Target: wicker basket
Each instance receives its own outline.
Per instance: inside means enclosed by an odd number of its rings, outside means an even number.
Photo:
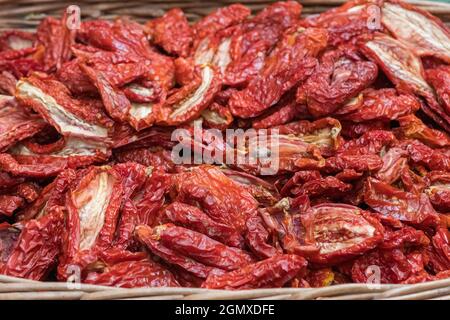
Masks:
[[[291,288],[245,290],[237,291],[212,290],[193,288],[146,288],[128,289],[82,284],[77,285],[60,282],[40,282],[0,275],[0,300],[39,300],[120,299],[132,300],[149,299],[153,300],[170,299],[209,299],[214,300],[245,299],[274,299],[278,300],[293,299],[340,299],[355,300],[388,299],[413,300],[419,299],[450,300],[450,278],[442,280],[410,285],[387,285],[345,284],[319,288],[307,288],[303,289]],[[166,10],[175,7],[181,7],[192,22],[217,8],[237,1],[225,0],[218,1],[184,0],[162,0],[158,1],[150,0],[133,0],[129,1],[117,0],[101,1],[95,0],[59,1],[33,0],[0,0],[0,29],[20,28],[26,30],[33,30],[42,18],[48,15],[59,15],[63,9],[72,4],[80,5],[82,19],[95,19],[100,17],[110,19],[125,15],[141,22],[163,15]],[[414,0],[409,2],[436,15],[450,26],[450,3]],[[302,14],[307,15],[319,13],[335,6],[342,4],[345,0],[300,0],[304,8]],[[271,1],[253,0],[246,0],[241,2],[256,11],[266,6]]]

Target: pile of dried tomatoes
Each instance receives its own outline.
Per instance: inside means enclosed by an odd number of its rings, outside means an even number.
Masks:
[[[45,17],[34,34],[16,30],[3,32],[0,37],[0,256],[0,274],[39,280],[78,280],[85,283],[127,287],[181,286],[226,289],[247,289],[267,287],[319,287],[343,283],[414,283],[450,277],[450,31],[441,21],[430,14],[403,2],[356,0],[318,15],[301,18],[302,5],[293,1],[275,3],[252,15],[249,9],[238,3],[219,9],[191,25],[182,11],[175,8],[143,25],[126,18],[84,21],[75,29],[67,12],[60,19]],[[269,135],[276,136],[279,167],[274,175],[262,175],[263,163],[175,164],[171,150],[177,143],[171,135],[175,129],[191,130],[200,123],[203,131],[233,129],[266,129]],[[207,151],[208,139],[200,134],[201,139],[183,141]],[[245,147],[231,153],[247,153]]]

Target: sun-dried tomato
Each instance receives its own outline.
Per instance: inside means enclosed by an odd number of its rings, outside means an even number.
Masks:
[[[5,97],[0,100],[0,151],[5,151],[19,141],[32,136],[45,127],[45,122],[35,115],[29,113],[23,108],[12,100],[12,98]]]
[[[411,49],[419,56],[434,56],[450,63],[450,48],[449,44],[450,38],[450,33],[445,25],[438,19],[427,12],[400,1],[392,1],[383,3],[381,11],[382,17],[381,21],[386,28],[398,39],[406,42]]]
[[[25,182],[17,186],[16,190],[16,194],[24,199],[28,203],[34,202],[39,196],[41,191],[41,189],[37,184],[29,182]]]
[[[433,149],[424,144],[417,140],[407,140],[403,142],[403,147],[408,151],[409,155],[409,159],[415,164],[421,165],[426,167],[430,170],[443,171],[448,171],[450,167],[450,156],[446,154],[439,149]]]
[[[380,20],[380,12],[379,5],[382,1],[357,1],[349,1],[341,6],[336,8],[331,9],[318,15],[313,15],[302,21],[302,24],[309,27],[319,27],[326,28],[330,36],[329,38],[330,44],[334,46],[345,43],[353,42],[361,35],[369,34],[380,29],[381,29]]]
[[[400,92],[414,93],[425,98],[427,103],[422,103],[421,107],[424,112],[446,130],[450,130],[450,117],[445,113],[445,109],[437,103],[433,89],[425,80],[425,75],[420,58],[413,53],[404,43],[389,36],[381,34],[376,34],[368,41],[362,44],[362,51],[377,62],[379,66],[393,83]]]
[[[308,78],[304,84],[300,86],[297,92],[297,102],[307,104],[309,113],[316,117],[328,115],[332,113],[343,104],[355,96],[364,89],[368,87],[376,78],[378,73],[378,69],[376,64],[372,62],[363,60],[356,51],[344,47],[337,50],[327,52],[323,54],[313,74]]]
[[[110,167],[92,167],[77,173],[81,176],[74,183],[72,188],[66,194],[66,206],[68,214],[67,219],[67,233],[64,235],[63,246],[64,253],[61,262],[58,267],[58,277],[65,280],[70,274],[72,268],[77,267],[82,271],[88,265],[96,262],[99,252],[109,248],[112,244],[116,233],[119,211],[122,204],[126,179],[120,172]],[[130,167],[128,175],[132,173],[132,168]]]
[[[231,226],[221,223],[215,221],[197,207],[177,202],[173,202],[168,206],[163,209],[163,218],[174,224],[187,227],[193,230],[204,234],[229,246],[236,247],[243,247],[243,240],[241,235],[235,230]]]
[[[298,274],[305,271],[307,263],[305,259],[296,255],[278,255],[268,259],[252,264],[246,266],[237,270],[226,273],[222,275],[210,275],[202,285],[202,287],[212,289],[229,289],[233,290],[240,289],[251,289],[262,288],[281,287]]]
[[[200,20],[193,25],[193,30],[195,35],[197,39],[202,39],[209,35],[213,34],[220,30],[232,25],[240,22],[247,18],[251,14],[250,10],[246,7],[240,4],[232,4],[232,5],[222,8],[216,10]]]
[[[168,98],[164,105],[158,109],[157,122],[167,125],[176,125],[196,119],[208,106],[212,101],[216,93],[220,90],[221,84],[220,75],[215,68],[206,65],[199,68],[197,76],[199,80],[197,85],[190,84],[181,88],[171,95]]]
[[[243,118],[253,117],[260,114],[268,108],[276,104],[284,93],[288,91],[299,82],[306,79],[312,73],[317,62],[315,57],[325,48],[328,36],[324,29],[316,28],[303,28],[296,26],[287,30],[277,45],[266,59],[264,67],[260,72],[258,76],[254,78],[244,90],[238,92],[230,98],[229,105],[233,115]],[[260,92],[266,92],[262,96]]]
[[[342,144],[338,150],[338,154],[355,155],[379,154],[383,149],[392,145],[395,141],[395,137],[393,133],[389,131],[383,130],[375,130],[371,131],[367,131],[358,138],[353,140],[350,140]]]
[[[43,189],[36,200],[28,206],[19,212],[18,217],[20,221],[24,220],[37,219],[40,217],[44,216],[53,210],[55,206],[64,207],[65,203],[64,195],[70,185],[76,178],[76,174],[74,170],[69,169],[61,173],[49,184]]]
[[[254,254],[261,259],[269,258],[283,253],[281,249],[276,247],[269,242],[270,238],[270,235],[263,222],[263,220],[260,216],[255,214],[247,219],[246,225],[247,229],[245,237],[247,245]]]
[[[213,102],[208,108],[202,111],[201,116],[203,119],[205,125],[211,128],[224,129],[230,126],[234,119],[228,107],[221,105],[217,102]]]
[[[35,220],[30,220],[23,224],[21,232],[6,261],[3,268],[0,268],[2,274],[35,280],[43,280],[55,265],[60,251],[61,242],[64,225],[64,215],[60,210],[56,210]]]
[[[234,227],[238,232],[242,232],[245,228],[246,219],[257,209],[257,202],[250,192],[240,185],[229,178],[217,168],[206,166],[200,166],[189,171],[180,173],[174,177],[175,181],[176,199],[179,201],[192,204],[198,204],[203,211],[216,221]]]
[[[136,228],[136,232],[139,240],[148,246],[151,251],[169,263],[175,264],[200,277],[204,277],[215,270],[235,270],[240,268],[253,262],[253,258],[245,252],[237,248],[229,247],[202,234],[188,229],[169,224],[165,224],[152,228],[147,226],[141,225]],[[201,265],[201,272],[198,273],[196,265]],[[168,250],[171,254],[163,253],[162,248]],[[192,260],[192,264],[187,262]],[[177,260],[184,261],[181,263]],[[205,275],[204,271],[208,272]]]
[[[367,205],[380,214],[381,217],[393,218],[413,225],[425,229],[429,227],[436,227],[439,223],[439,217],[430,202],[429,198],[424,194],[417,195],[412,193],[405,192],[373,178],[368,178],[366,182],[364,200]]]
[[[431,86],[436,90],[437,98],[440,104],[448,114],[450,111],[450,66],[440,66],[436,68],[426,70],[426,79]]]
[[[383,167],[376,173],[375,177],[379,179],[379,180],[388,184],[391,184],[395,182],[400,178],[402,173],[407,167],[408,158],[407,157],[408,153],[404,150],[397,147],[393,147],[388,150],[382,157],[383,163]]]
[[[413,246],[425,246],[429,245],[430,241],[426,234],[422,231],[408,226],[403,226],[397,230],[392,230],[386,227],[385,229],[383,242],[380,244],[380,248],[387,249],[403,248]]]
[[[268,6],[252,18],[236,26],[231,37],[225,37],[218,49],[215,57],[219,56],[224,61],[222,64],[224,84],[232,86],[241,86],[248,83],[252,78],[256,76],[263,67],[266,55],[275,45],[284,30],[294,25],[298,20],[302,9],[301,5],[294,1],[278,2]],[[221,52],[220,48],[224,48],[224,52]]]
[[[367,89],[360,94],[362,101],[356,109],[351,104],[356,102],[350,102],[350,104],[343,106],[339,111],[339,119],[355,122],[362,122],[376,120],[388,121],[398,119],[399,117],[411,114],[420,109],[420,103],[414,95],[408,94],[398,94],[395,89],[383,89],[379,90]]]
[[[19,208],[24,204],[24,200],[22,197],[11,195],[0,195],[0,214],[3,215],[10,216]]]
[[[9,30],[3,31],[0,35],[0,51],[15,50],[19,50],[32,47],[36,39],[36,35],[34,33],[18,30]]]
[[[260,204],[265,205],[273,205],[280,200],[280,196],[277,189],[274,184],[252,175],[244,172],[227,169],[223,169],[222,171],[226,176],[230,178],[237,183],[247,189]]]
[[[353,139],[360,138],[364,133],[373,131],[384,130],[386,131],[390,129],[390,122],[386,121],[381,121],[379,120],[363,122],[355,123],[349,121],[341,120],[342,129],[341,134],[344,138]]]
[[[104,143],[108,141],[108,127],[112,126],[112,121],[106,116],[97,100],[83,99],[74,99],[67,88],[61,83],[50,78],[34,75],[30,77],[22,80],[17,85],[16,98],[23,103],[38,112],[45,120],[51,124],[63,135],[89,139],[93,141],[100,141]]]
[[[450,176],[447,172],[439,171],[431,171],[426,177],[427,185],[424,191],[428,196],[435,209],[440,211],[445,212],[450,211],[450,191],[449,186],[450,180]]]
[[[291,138],[310,144],[319,148],[322,154],[326,155],[333,154],[336,149],[341,145],[342,141],[340,137],[341,126],[340,122],[332,118],[323,118],[312,122],[305,120],[298,121],[279,126],[272,127],[274,129],[278,129],[280,137],[284,137],[287,139]]]
[[[43,63],[46,71],[50,71],[54,69],[58,70],[62,67],[63,63],[70,59],[72,54],[71,50],[71,46],[75,41],[75,29],[69,29],[67,21],[67,13],[65,11],[61,20],[51,17],[45,18],[38,27],[37,32],[37,45],[42,47],[44,51],[43,56]]]
[[[146,32],[150,37],[153,43],[160,46],[168,53],[183,57],[188,55],[192,41],[192,32],[187,20],[182,10],[177,8],[176,8],[169,11],[161,17],[150,21],[146,25]]]
[[[306,230],[306,241],[318,247],[319,249],[318,253],[309,257],[310,261],[319,264],[333,264],[347,260],[351,258],[362,254],[376,247],[382,241],[383,235],[383,228],[379,222],[367,212],[356,207],[348,205],[338,204],[323,204],[311,208],[301,217]]]
[[[425,255],[427,259],[427,263],[430,267],[433,272],[437,273],[445,271],[449,269],[450,265],[450,235],[447,228],[439,228],[436,233],[432,238],[432,246],[425,251]]]
[[[271,108],[256,119],[252,120],[252,127],[256,129],[263,129],[281,125],[288,123],[294,120],[298,117],[300,118],[302,116],[306,119],[308,116],[307,111],[305,106],[297,103],[294,98],[292,94],[287,93],[273,108]]]
[[[128,261],[120,262],[111,266],[107,266],[102,272],[89,272],[83,282],[86,283],[100,285],[113,286],[127,288],[150,287],[176,287],[180,286],[178,282],[171,273],[171,272],[155,262],[148,260],[142,260],[138,261]]]
[[[381,249],[378,249],[355,260],[351,269],[351,276],[353,281],[361,283],[371,283],[375,284],[386,283],[401,283],[406,281],[410,278],[419,276],[427,273],[424,269],[423,256],[419,253],[414,253],[406,254],[400,249],[385,250]]]
[[[408,115],[398,119],[400,127],[395,131],[402,137],[412,139],[416,139],[424,143],[432,148],[437,148],[446,147],[450,146],[450,136],[445,132],[430,128],[414,115]]]

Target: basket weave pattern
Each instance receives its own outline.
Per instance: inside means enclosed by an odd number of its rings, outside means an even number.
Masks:
[[[232,291],[189,288],[145,288],[127,289],[81,284],[72,284],[57,282],[39,282],[0,275],[0,300],[11,299],[48,299],[52,300],[105,299],[241,299],[350,299],[358,300],[375,299],[397,299],[406,300],[423,299],[450,300],[450,278],[442,280],[410,285],[387,285],[345,284],[319,288],[290,288]],[[75,1],[80,6],[82,19],[96,19],[101,18],[112,19],[118,16],[129,16],[140,22],[163,15],[166,10],[175,7],[181,7],[190,21],[194,21],[219,7],[225,6],[237,1],[224,0],[216,1],[146,0],[133,0],[129,1],[117,0],[102,1],[92,0]],[[64,8],[75,3],[71,1],[19,0],[0,0],[0,29],[20,28],[26,30],[31,30],[35,28],[43,17],[50,15],[56,16],[60,14]],[[448,25],[450,25],[450,4],[427,1],[407,1],[436,15]],[[316,14],[343,3],[343,0],[301,0],[304,15]],[[253,0],[239,1],[255,11],[265,7],[269,1]]]

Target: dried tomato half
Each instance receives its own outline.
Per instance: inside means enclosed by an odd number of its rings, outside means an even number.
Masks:
[[[209,166],[200,166],[174,176],[174,183],[177,200],[182,202],[199,205],[206,214],[216,221],[233,227],[236,231],[241,232],[245,229],[245,224],[247,219],[256,209],[258,205],[256,200],[248,190],[228,177],[217,168]]]
[[[51,124],[64,136],[72,136],[107,143],[108,141],[108,128],[112,126],[112,121],[105,115],[97,101],[86,99],[74,99],[67,88],[61,83],[48,77],[43,77],[36,75],[32,75],[31,77],[23,79],[17,84],[16,98],[23,103],[38,112],[45,120]]]
[[[202,285],[203,288],[216,289],[228,289],[232,290],[243,289],[272,288],[277,287],[281,287],[293,278],[298,274],[304,272],[306,268],[307,262],[304,258],[296,255],[286,255],[280,255],[248,265],[240,269],[220,275],[210,275]]]
[[[46,126],[45,122],[35,115],[29,113],[19,105],[15,104],[11,97],[2,96],[0,102],[0,151],[5,151],[19,141],[32,136],[37,133]]]
[[[359,56],[358,52],[349,48],[343,47],[333,51],[329,51],[322,55],[314,73],[300,86],[297,92],[298,95],[297,102],[302,103],[307,103],[309,113],[315,117],[319,117],[329,115],[346,102],[355,96],[374,82],[378,74],[378,69],[376,64],[370,61],[365,61]]]
[[[385,2],[382,7],[382,17],[381,21],[386,28],[398,39],[406,42],[411,49],[419,56],[434,56],[450,63],[450,34],[447,27],[438,19],[427,12],[424,11],[405,3],[398,1],[394,2]]]
[[[366,204],[381,215],[381,217],[392,218],[408,223],[420,228],[425,229],[429,227],[436,227],[439,223],[439,217],[430,202],[429,198],[424,194],[417,195],[412,193],[405,192],[373,178],[368,178],[366,182],[364,200]]]
[[[306,231],[305,236],[305,241],[318,247],[319,249],[318,253],[309,257],[310,261],[318,264],[325,265],[335,264],[347,260],[364,253],[376,247],[383,240],[383,227],[374,217],[367,212],[357,207],[342,204],[330,203],[315,206],[310,208],[301,218]]]
[[[233,115],[238,117],[245,118],[253,117],[258,115],[268,108],[276,104],[284,93],[288,91],[297,84],[311,75],[317,62],[316,56],[325,48],[328,38],[328,34],[324,29],[316,28],[309,28],[305,29],[297,26],[286,31],[282,38],[266,59],[264,67],[260,72],[258,76],[254,78],[244,90],[238,92],[230,97],[229,106]],[[262,96],[260,92],[266,92]]]

